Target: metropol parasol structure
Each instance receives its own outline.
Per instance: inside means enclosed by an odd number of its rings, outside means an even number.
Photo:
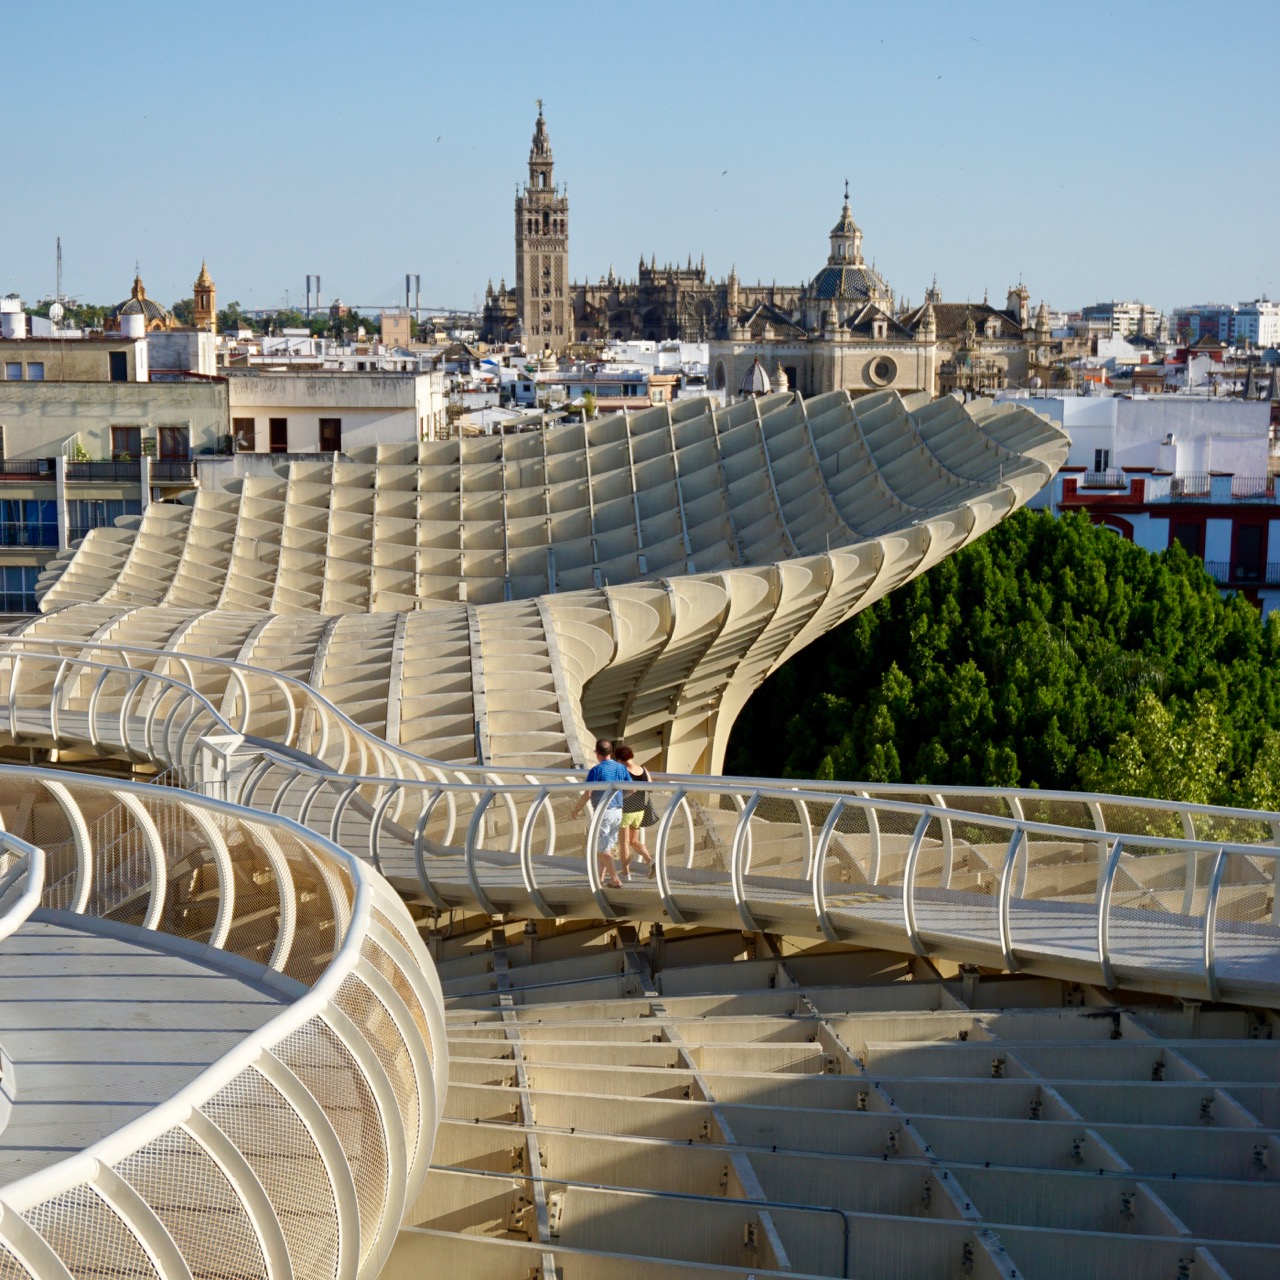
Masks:
[[[979,536],[1042,488],[1067,455],[1066,437],[1027,405],[919,397],[780,394],[719,406],[696,399],[529,434],[374,447],[328,458],[292,459],[92,533],[43,575],[41,611],[0,640],[0,1280],[53,1276],[637,1276],[1273,1276],[1280,1267],[1280,1053],[1279,815],[1099,795],[722,778],[728,732],[753,689],[812,640]],[[609,887],[589,857],[603,806],[579,811],[581,771],[596,735],[625,737],[653,770],[652,876]]]

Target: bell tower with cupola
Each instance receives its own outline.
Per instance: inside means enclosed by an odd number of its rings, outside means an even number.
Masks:
[[[202,266],[198,277],[193,286],[193,328],[216,333],[216,287],[208,272],[206,263],[202,260]]]
[[[572,315],[568,287],[568,196],[554,183],[552,151],[540,101],[529,158],[529,178],[523,192],[518,192],[515,203],[516,287],[518,316],[522,324],[524,340],[530,352],[549,348],[558,353],[572,340]]]

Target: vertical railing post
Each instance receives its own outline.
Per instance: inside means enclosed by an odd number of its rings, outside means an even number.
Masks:
[[[950,818],[941,817],[940,821],[942,836],[942,862],[940,883],[939,888],[949,889],[953,872],[954,844],[952,825]],[[942,793],[930,795],[930,802],[940,808],[946,808],[946,798]]]
[[[878,816],[870,797],[866,791],[859,791],[855,794],[869,801],[864,811],[868,826],[870,864],[867,873],[867,882],[871,885],[878,885],[880,876],[882,844]]]
[[[1205,915],[1203,951],[1205,985],[1210,1001],[1217,1001],[1221,996],[1216,970],[1216,924],[1221,886],[1223,881],[1228,856],[1224,848],[1219,847],[1215,859],[1209,889]]]
[[[921,847],[932,816],[927,812],[922,814],[916,825],[909,848],[904,869],[902,892],[904,919],[908,940],[914,953],[923,957],[926,953],[917,928],[914,895],[916,872]]]
[[[438,787],[424,803],[414,829],[413,851],[420,883],[426,895],[436,910],[443,912],[451,909],[451,905],[442,898],[427,871],[425,847],[425,832],[432,813],[443,793]]]
[[[1011,928],[1010,911],[1013,883],[1021,849],[1027,842],[1027,835],[1019,824],[1013,828],[1004,859],[999,887],[998,906],[998,924],[1000,945],[1005,966],[1008,972],[1017,973],[1018,966],[1014,953]]]
[[[749,865],[751,843],[750,838],[750,825],[752,817],[761,799],[760,791],[755,791],[743,805],[735,828],[731,847],[730,864],[730,877],[735,906],[745,928],[753,932],[760,931],[746,901],[745,888],[745,879]]]
[[[382,825],[391,802],[401,790],[401,783],[395,782],[388,787],[384,796],[379,800],[370,824],[368,840],[368,853],[375,867],[381,874],[382,868],[378,845]]]
[[[488,898],[479,881],[476,865],[477,843],[486,809],[496,794],[493,788],[488,788],[483,793],[473,812],[466,832],[464,850],[465,867],[468,883],[481,910],[488,915],[498,915],[496,907]]]
[[[1115,987],[1115,977],[1110,955],[1109,919],[1114,883],[1123,849],[1123,836],[1117,836],[1105,869],[1098,895],[1097,942],[1097,957],[1102,973],[1103,984],[1108,990]]]
[[[825,864],[830,843],[841,815],[847,804],[845,798],[838,798],[834,803],[822,828],[816,845],[811,879],[812,899],[819,926],[827,939],[834,942],[838,939],[827,908],[825,890]]]
[[[1183,897],[1179,913],[1187,917],[1193,914],[1197,875],[1197,849],[1189,848],[1186,853],[1184,873],[1185,880]],[[1185,840],[1195,841],[1197,837],[1193,817],[1190,813],[1184,810],[1180,815]]]
[[[651,853],[654,859],[655,878],[660,896],[671,923],[686,923],[685,918],[675,902],[671,892],[669,858],[669,835],[677,814],[682,812],[688,821],[688,807],[685,788],[679,788],[672,795],[658,823]],[[690,834],[688,841],[690,866],[692,857],[692,839]]]
[[[554,841],[554,820],[549,802],[549,790],[544,784],[539,789],[526,811],[519,833],[519,856],[522,879],[537,911],[546,918],[553,918],[555,913],[546,900],[539,887],[534,873],[532,850],[532,837],[539,815],[545,807],[551,824],[548,845]]]

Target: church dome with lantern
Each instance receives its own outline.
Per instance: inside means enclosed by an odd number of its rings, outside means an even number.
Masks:
[[[844,201],[840,216],[830,234],[830,251],[827,263],[816,275],[806,290],[807,300],[812,304],[831,301],[844,305],[837,308],[840,322],[853,310],[871,303],[888,312],[892,312],[893,298],[891,290],[875,268],[864,261],[862,253],[862,232],[852,217],[847,181]],[[810,307],[815,313],[810,319],[810,325],[821,322],[818,313],[824,308]]]
[[[107,325],[108,329],[119,330],[121,317],[139,315],[143,316],[146,332],[171,330],[177,327],[177,321],[171,312],[147,296],[140,274],[136,274],[130,297],[112,308]]]

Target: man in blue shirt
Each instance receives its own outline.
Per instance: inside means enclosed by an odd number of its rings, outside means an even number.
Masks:
[[[623,800],[620,785],[631,781],[629,772],[621,762],[612,759],[613,742],[602,738],[595,743],[596,764],[586,773],[586,782],[612,784],[612,790],[600,785],[585,792],[569,815],[571,819],[577,817],[589,800],[594,810],[599,795],[607,794],[604,810],[599,815],[596,837],[596,850],[598,855],[601,881],[609,887],[621,888],[613,855],[613,848],[618,839],[623,809]]]

